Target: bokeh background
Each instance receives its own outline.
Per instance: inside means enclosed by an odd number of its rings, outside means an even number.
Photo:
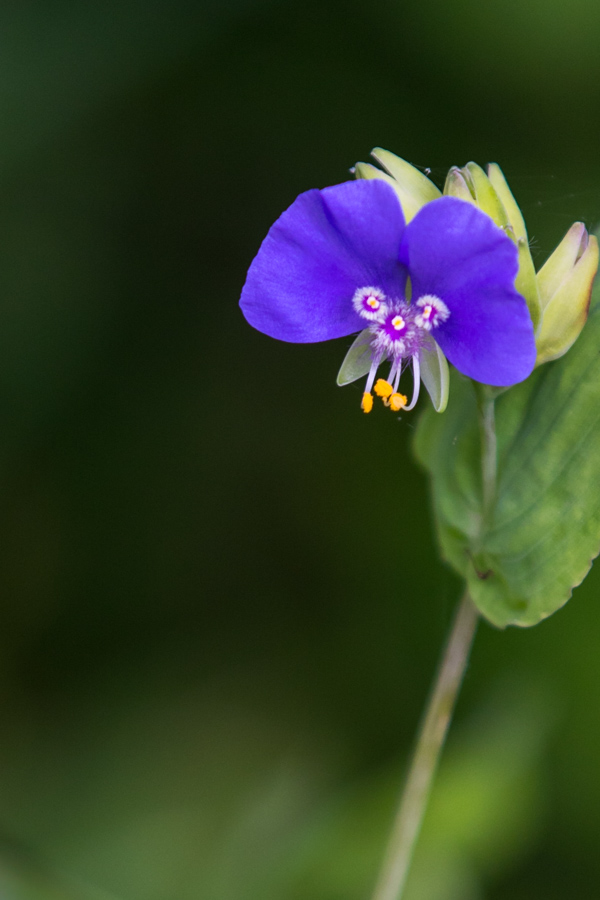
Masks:
[[[108,0],[98,3],[8,0],[0,15],[0,897],[20,900],[364,900],[372,888],[416,726],[460,586],[436,557],[425,481],[410,457],[416,415],[360,414],[360,385],[338,390],[333,382],[349,341],[307,346],[281,345],[251,330],[236,308],[246,270],[272,220],[303,190],[346,180],[349,167],[378,144],[431,171],[440,184],[451,164],[500,162],[525,213],[539,265],[574,220],[600,224],[600,169],[598,151],[600,5],[594,0],[452,0],[203,0]],[[596,897],[600,874],[600,571],[595,570],[566,607],[533,630],[500,632],[481,625],[406,900],[516,900]]]

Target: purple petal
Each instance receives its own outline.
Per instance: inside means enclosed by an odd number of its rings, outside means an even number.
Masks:
[[[402,296],[405,284],[405,272],[398,260],[398,251],[404,227],[403,213],[394,190],[382,181],[359,180],[301,194],[272,226],[249,270],[241,301],[243,313],[252,326],[273,337],[290,342],[315,342],[344,336],[364,329],[366,322],[353,310],[352,299],[357,289],[368,286],[379,287],[388,295]]]
[[[514,243],[491,219],[472,204],[445,196],[426,205],[406,228],[400,252],[401,259],[409,268],[413,286],[412,303],[427,293],[441,298],[451,312],[448,319],[432,330],[432,335],[455,367],[464,374],[478,381],[495,386],[507,386],[525,379],[534,368],[536,353],[533,327],[525,299],[513,288],[518,266],[517,248]]]

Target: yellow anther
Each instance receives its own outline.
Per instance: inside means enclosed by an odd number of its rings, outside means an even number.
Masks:
[[[374,386],[374,391],[380,398],[384,399],[388,397],[393,394],[393,388],[391,384],[383,379],[378,379]]]
[[[373,397],[371,393],[365,392],[363,395],[361,403],[361,407],[364,413],[370,413],[373,407]]]
[[[371,307],[371,308],[375,310],[379,308],[380,304],[380,302],[377,298],[373,297],[369,297],[366,301],[367,305]]]
[[[396,412],[400,410],[406,406],[408,401],[407,396],[403,395],[399,393],[393,393],[389,399],[389,406],[391,410]]]
[[[391,324],[395,330],[402,330],[405,326],[405,320],[400,315],[396,315],[392,320]]]

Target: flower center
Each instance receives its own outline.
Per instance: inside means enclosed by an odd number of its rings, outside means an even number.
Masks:
[[[417,327],[415,312],[405,301],[399,300],[391,304],[381,316],[371,324],[370,329],[372,336],[371,343],[373,350],[373,355],[391,359],[395,363],[400,363],[403,358],[413,356],[420,348],[422,344],[422,331]]]
[[[450,311],[444,302],[436,295],[425,295],[409,305],[404,299],[390,300],[380,288],[370,286],[357,289],[352,299],[353,306],[357,314],[370,322],[368,330],[371,353],[371,364],[361,404],[364,413],[371,412],[373,405],[372,388],[385,404],[395,412],[414,409],[419,394],[420,376],[420,351],[431,340],[426,334],[448,319]],[[412,360],[413,369],[413,396],[409,405],[406,396],[398,392],[400,378],[408,360]],[[391,364],[388,382],[380,378],[374,385],[378,367],[387,359]]]

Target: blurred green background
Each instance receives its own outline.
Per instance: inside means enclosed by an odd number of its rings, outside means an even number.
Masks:
[[[349,341],[307,346],[281,345],[251,330],[236,307],[246,269],[274,218],[303,190],[346,180],[349,167],[378,144],[431,171],[438,184],[451,164],[499,162],[522,206],[539,266],[574,220],[600,224],[598,145],[600,6],[593,0],[455,1],[179,0],[80,2],[28,0],[0,6],[0,597],[0,897],[21,900],[364,900],[372,887],[419,716],[460,586],[435,557],[425,480],[409,456],[415,416],[361,415],[359,385],[340,391],[333,382]],[[406,900],[517,900],[596,896],[600,872],[600,571],[594,571],[567,607],[531,631],[480,629]]]

